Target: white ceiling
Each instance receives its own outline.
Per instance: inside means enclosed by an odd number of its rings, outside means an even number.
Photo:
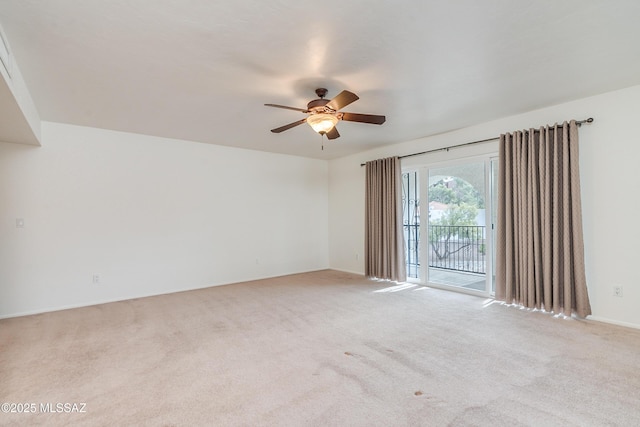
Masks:
[[[640,83],[640,0],[420,0],[390,1],[218,0],[0,0],[0,21],[42,120],[53,121],[324,159],[335,158],[379,146],[410,140]],[[361,97],[343,111],[386,115],[388,121],[381,126],[347,122],[338,123],[341,138],[326,142],[322,152],[320,138],[306,124],[276,135],[268,130],[304,118],[300,112],[264,107],[265,102],[304,108],[318,86],[329,88],[329,98],[346,88]]]

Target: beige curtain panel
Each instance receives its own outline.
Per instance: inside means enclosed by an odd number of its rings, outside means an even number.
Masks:
[[[400,159],[395,157],[371,161],[366,163],[365,237],[365,275],[370,277],[395,281],[406,281],[405,253],[402,220],[402,209],[401,202],[402,188]]]
[[[505,134],[500,136],[500,159],[498,205],[496,298],[507,302],[567,315],[574,313],[584,318],[591,313],[585,274],[579,173],[578,138],[578,128],[575,121],[563,124]]]

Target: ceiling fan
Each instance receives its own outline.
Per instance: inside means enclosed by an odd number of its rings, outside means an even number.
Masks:
[[[324,88],[319,88],[314,91],[319,98],[309,102],[306,109],[273,104],[263,104],[266,106],[294,110],[307,114],[306,118],[294,122],[271,130],[274,133],[279,133],[292,128],[306,122],[317,132],[322,135],[326,135],[328,139],[335,139],[341,136],[335,126],[339,120],[382,125],[386,121],[385,116],[343,112],[338,111],[359,99],[357,95],[349,91],[344,90],[331,100],[324,99],[328,91]]]

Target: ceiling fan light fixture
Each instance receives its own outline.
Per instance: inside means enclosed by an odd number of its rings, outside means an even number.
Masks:
[[[309,125],[313,128],[313,130],[322,135],[327,133],[332,130],[338,121],[338,119],[335,115],[326,113],[310,114],[306,120]]]
[[[328,91],[323,88],[317,88],[316,93],[319,98],[309,102],[306,108],[298,108],[275,104],[265,104],[265,106],[273,107],[297,111],[307,114],[307,117],[277,128],[271,129],[271,133],[281,133],[306,122],[311,126],[313,130],[321,135],[327,135],[327,139],[332,140],[341,137],[336,127],[337,121],[346,121],[382,125],[386,120],[385,116],[367,114],[340,112],[341,109],[354,102],[360,98],[357,95],[346,90],[341,91],[337,96],[330,100],[323,99]]]

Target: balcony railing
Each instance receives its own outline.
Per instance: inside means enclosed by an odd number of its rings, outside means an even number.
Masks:
[[[486,258],[486,226],[451,226],[429,225],[429,267],[472,273],[485,274]],[[407,245],[407,276],[412,277],[418,277],[419,265],[419,224],[413,224],[409,225],[405,224],[404,228]]]
[[[419,248],[420,238],[419,234],[420,228],[420,224],[405,224],[404,227],[406,250],[407,248],[406,259],[407,276],[411,278],[419,278],[419,267],[420,263],[419,254]]]
[[[429,231],[430,261],[428,266],[438,268],[467,272],[485,274],[486,243],[485,226],[451,226],[429,225]]]

